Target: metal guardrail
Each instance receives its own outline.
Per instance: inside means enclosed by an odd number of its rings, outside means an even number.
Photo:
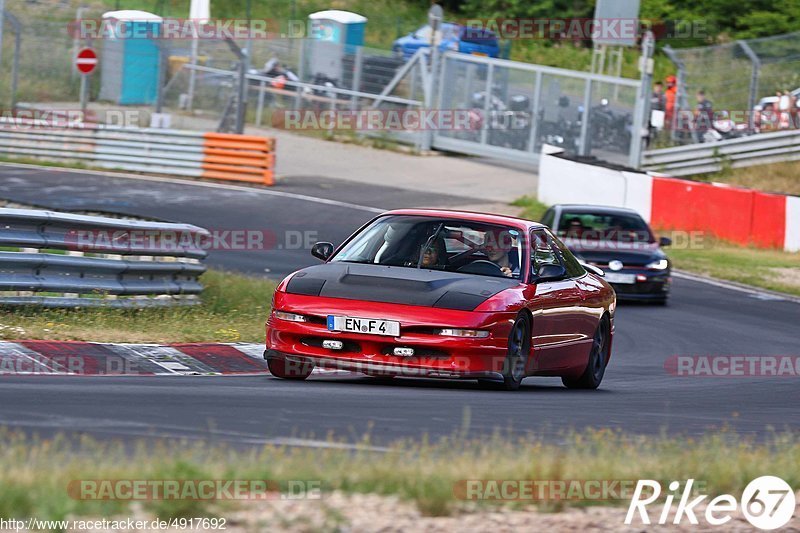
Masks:
[[[207,230],[192,225],[137,221],[36,210],[0,208],[0,262],[0,305],[39,305],[49,307],[142,307],[196,304],[203,287],[197,279],[207,269],[199,262],[207,255],[201,244],[211,236]]]
[[[758,134],[752,136],[709,143],[696,144],[663,149],[644,151],[643,156],[643,169],[662,172],[678,176],[717,172],[728,166],[734,168],[788,161],[800,160],[800,131],[793,130]]]
[[[203,178],[242,181],[272,185],[274,181],[273,170],[275,162],[274,139],[247,135],[194,132],[168,129],[131,128],[103,125],[68,125],[60,126],[29,120],[0,117],[0,154],[60,160],[75,160],[103,168]]]

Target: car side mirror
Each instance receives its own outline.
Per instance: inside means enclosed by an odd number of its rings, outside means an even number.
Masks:
[[[333,253],[334,249],[334,245],[329,242],[318,242],[313,245],[311,251],[312,255],[317,258],[323,261],[327,261]]]
[[[659,245],[662,247],[672,246],[672,239],[671,239],[667,237],[660,237],[659,241]]]
[[[605,276],[605,272],[601,269],[598,267],[594,265],[579,261],[580,264],[587,270],[593,273],[598,276],[603,277]]]
[[[566,270],[564,266],[560,265],[549,264],[547,265],[542,265],[537,272],[534,280],[535,282],[552,281],[557,281],[566,277]]]

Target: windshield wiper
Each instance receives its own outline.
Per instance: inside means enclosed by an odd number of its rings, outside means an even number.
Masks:
[[[444,227],[444,223],[443,222],[439,224],[436,230],[428,239],[423,247],[421,248],[418,260],[417,266],[416,268],[420,269],[423,261],[425,252],[428,248],[434,241]]]

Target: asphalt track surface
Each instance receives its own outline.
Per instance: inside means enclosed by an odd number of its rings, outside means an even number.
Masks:
[[[245,444],[284,442],[289,438],[323,439],[330,433],[353,442],[369,432],[378,444],[404,437],[463,435],[479,438],[497,430],[523,435],[533,431],[555,438],[564,431],[589,427],[619,428],[635,433],[696,435],[724,427],[761,438],[771,430],[796,429],[800,426],[800,377],[673,377],[664,364],[673,355],[800,355],[800,303],[676,278],[670,306],[620,305],[613,357],[600,391],[567,391],[553,378],[528,378],[518,393],[484,391],[475,383],[400,378],[387,384],[364,377],[321,375],[297,384],[269,377],[102,377],[0,376],[0,424],[44,435],[59,432],[86,432],[102,437],[132,438],[138,436],[201,438]],[[290,231],[316,231],[320,239],[338,242],[382,208],[431,205],[458,205],[476,201],[457,197],[433,197],[395,189],[314,178],[297,178],[266,193],[193,184],[123,179],[72,172],[0,166],[0,198],[61,209],[111,211],[185,222],[216,228],[268,228],[278,236]],[[257,252],[211,252],[208,263],[230,269],[278,277],[296,268],[315,263],[306,250],[275,249]]]

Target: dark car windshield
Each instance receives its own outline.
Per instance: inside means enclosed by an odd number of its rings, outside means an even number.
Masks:
[[[519,231],[509,227],[456,219],[443,219],[421,216],[388,216],[379,218],[360,232],[333,257],[330,261],[386,265],[410,268],[418,268],[520,279],[524,243]]]
[[[654,243],[655,239],[646,222],[638,215],[634,213],[592,213],[563,211],[558,226],[558,236],[570,239],[580,239],[586,241],[606,241],[640,243]]]

